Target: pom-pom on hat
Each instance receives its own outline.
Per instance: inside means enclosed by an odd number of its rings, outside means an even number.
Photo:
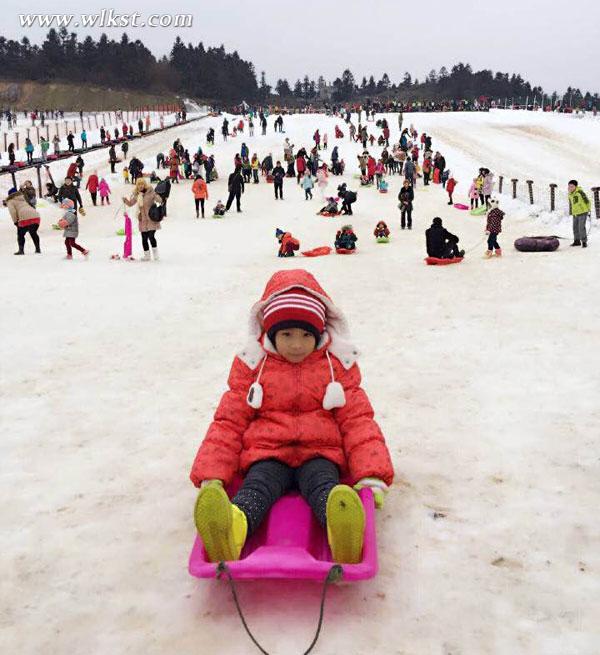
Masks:
[[[262,317],[264,329],[273,344],[276,332],[283,329],[297,327],[305,330],[313,334],[317,342],[325,329],[326,315],[326,308],[323,302],[319,299],[300,288],[293,288],[276,296],[263,308]]]

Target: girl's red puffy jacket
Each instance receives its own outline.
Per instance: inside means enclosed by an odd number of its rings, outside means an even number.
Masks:
[[[273,274],[260,301],[253,306],[251,318],[251,338],[245,349],[234,359],[228,380],[229,390],[223,395],[207,433],[197,453],[190,476],[196,487],[205,479],[221,479],[227,485],[238,472],[243,474],[254,462],[274,458],[296,468],[313,457],[322,456],[335,463],[343,476],[350,476],[354,482],[365,477],[377,477],[389,485],[393,478],[393,469],[389,453],[366,393],[361,387],[361,374],[355,361],[357,351],[347,340],[345,319],[311,274],[303,270],[286,270]],[[327,330],[323,344],[299,364],[293,364],[278,355],[268,338],[262,332],[261,311],[267,300],[283,291],[299,287],[319,297],[327,306]],[[327,355],[328,350],[335,380],[343,386],[346,405],[330,410],[323,409],[323,400],[327,386],[332,380]],[[247,404],[248,389],[256,381],[265,357],[260,379],[263,390],[262,406],[255,410]]]
[[[455,188],[457,183],[455,179],[451,178],[447,181],[446,185],[446,189],[448,193],[448,194],[452,194]]]

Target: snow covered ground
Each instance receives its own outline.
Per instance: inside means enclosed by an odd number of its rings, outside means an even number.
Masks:
[[[600,586],[600,475],[597,442],[600,424],[598,347],[600,275],[598,229],[593,229],[588,250],[570,249],[564,240],[556,253],[523,254],[511,248],[515,237],[546,232],[570,237],[569,222],[556,213],[548,227],[523,203],[501,199],[508,212],[500,239],[505,257],[484,262],[484,221],[449,207],[441,187],[417,188],[413,231],[400,231],[396,197],[401,179],[392,176],[388,196],[361,188],[352,221],[359,238],[357,255],[287,260],[276,259],[275,227],[290,229],[306,248],[330,244],[342,220],[315,216],[321,200],[307,201],[293,180],[284,182],[285,201],[275,201],[271,184],[250,185],[242,199],[243,212],[220,220],[195,220],[189,181],[174,187],[159,240],[161,262],[110,262],[110,254],[121,252],[119,198],[130,191],[116,175],[110,208],[90,208],[80,223],[80,242],[91,250],[90,260],[65,261],[61,234],[50,229],[60,214],[54,206],[42,208],[42,256],[12,257],[16,234],[5,209],[0,210],[0,419],[2,472],[0,476],[0,645],[3,653],[101,654],[253,653],[224,583],[194,580],[185,569],[194,534],[191,512],[196,492],[187,478],[191,462],[224,387],[232,355],[243,341],[248,310],[275,269],[298,267],[310,269],[349,316],[355,340],[361,349],[364,381],[393,456],[398,478],[377,518],[381,573],[369,582],[335,587],[329,594],[323,633],[315,654],[393,653],[397,655],[594,655],[600,652],[598,597]],[[487,114],[406,114],[405,122],[430,132],[460,183],[454,199],[464,202],[470,179],[481,165],[509,176],[555,181],[562,195],[571,176],[598,185],[600,126],[563,116],[500,111]],[[312,639],[321,588],[311,584],[272,581],[240,584],[240,596],[251,626],[269,652],[300,653]],[[327,132],[347,163],[346,181],[353,187],[358,145],[349,143],[346,127],[337,119],[306,115],[285,119],[285,133],[246,138],[250,151],[282,157],[283,138],[308,146],[315,127]],[[462,265],[438,268],[424,266],[424,230],[438,214],[469,252]],[[132,143],[132,152],[151,165],[178,135],[190,152],[205,141],[206,129],[221,119],[207,119]],[[221,179],[210,186],[209,209],[226,195],[226,178],[242,138],[214,147]],[[392,243],[377,246],[371,232],[380,218],[392,229]],[[85,166],[107,176],[105,153],[92,153]],[[347,134],[341,142],[332,139],[336,122]],[[398,138],[396,116],[391,115],[392,136]],[[142,250],[136,233],[135,255]]]

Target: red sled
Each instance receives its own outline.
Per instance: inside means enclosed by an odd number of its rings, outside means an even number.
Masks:
[[[426,257],[424,260],[427,265],[440,265],[445,266],[443,265],[457,264],[463,261],[464,257],[457,257],[450,259],[445,259],[433,257]]]
[[[332,248],[327,246],[318,247],[308,251],[302,251],[302,255],[306,257],[315,257],[327,255],[331,254]]]
[[[267,174],[266,179],[267,183],[273,183],[274,179],[273,175]]]
[[[356,249],[336,248],[336,252],[337,254],[346,255],[350,255],[355,253]]]
[[[322,212],[318,213],[322,216],[327,217],[335,217],[341,215],[342,212],[340,211],[336,213],[326,212]]]

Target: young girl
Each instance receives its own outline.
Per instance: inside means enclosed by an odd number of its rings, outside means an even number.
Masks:
[[[328,184],[328,174],[327,165],[323,164],[317,171],[316,178],[317,176],[317,182],[321,197],[324,198],[326,197],[327,188]]]
[[[374,232],[374,236],[377,238],[385,238],[389,237],[390,233],[389,229],[385,221],[379,221],[376,226]]]
[[[259,181],[259,171],[260,163],[258,157],[256,153],[254,153],[251,160],[251,164],[253,183],[258,185]]]
[[[122,173],[124,182],[128,184],[130,180],[129,175],[129,171],[128,167],[124,167]]]
[[[504,212],[500,210],[498,200],[494,199],[489,201],[492,208],[487,215],[486,233],[488,236],[488,249],[484,255],[489,259],[494,253],[494,248],[496,256],[501,257],[502,255],[502,251],[496,237],[502,232],[502,221],[504,217]]]
[[[470,207],[472,209],[478,208],[479,193],[477,187],[477,178],[473,178],[473,181],[469,189]]]
[[[313,199],[312,190],[314,186],[314,182],[309,170],[305,170],[302,180],[302,187],[305,193],[305,200]]]
[[[380,159],[377,163],[375,167],[376,185],[376,189],[380,189],[381,184],[383,177],[384,172],[384,168],[383,161]]]
[[[111,192],[108,184],[104,178],[101,178],[98,186],[98,190],[100,195],[101,205],[104,205],[105,200],[107,205],[110,205],[110,201],[109,197]]]
[[[446,186],[446,190],[449,196],[449,200],[448,205],[453,205],[453,193],[455,188],[457,184],[457,182],[454,177],[452,177],[449,172],[450,177],[447,182]]]
[[[250,337],[247,346],[235,357],[229,377],[229,390],[224,394],[192,467],[191,480],[200,489],[194,512],[195,523],[210,561],[237,560],[248,537],[258,528],[277,499],[296,487],[308,502],[321,526],[326,528],[334,562],[355,563],[361,561],[365,521],[364,507],[355,489],[372,487],[378,508],[394,476],[390,455],[366,393],[362,389],[356,349],[350,342],[345,318],[311,274],[303,270],[286,270],[275,273],[268,282],[261,299],[251,309]],[[223,487],[229,485],[238,472],[244,476],[244,483],[231,501]],[[340,483],[340,477],[349,477],[354,488]]]
[[[72,248],[74,248],[87,257],[89,251],[75,242],[78,236],[78,217],[75,211],[73,200],[66,198],[61,201],[60,207],[66,211],[59,223],[60,227],[64,228],[63,236],[65,240],[65,245],[67,252],[65,259],[72,260]]]

